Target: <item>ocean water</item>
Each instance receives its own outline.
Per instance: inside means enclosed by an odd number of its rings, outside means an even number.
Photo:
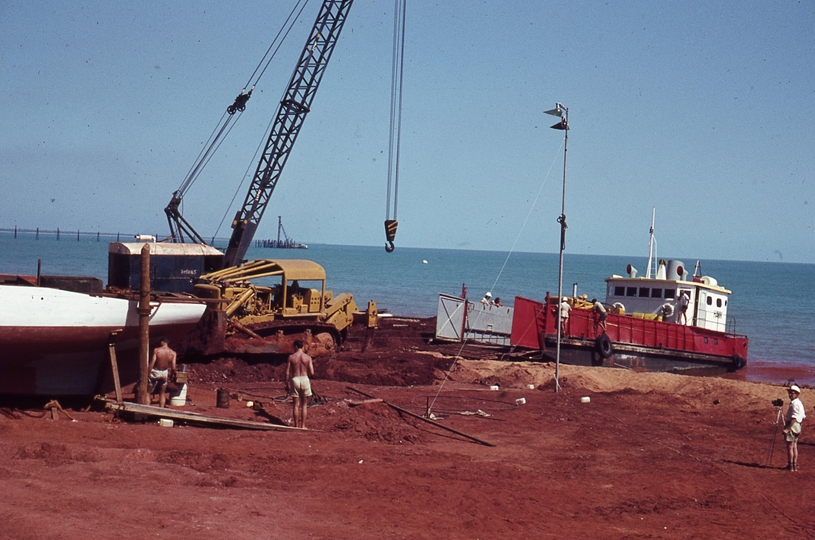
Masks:
[[[542,300],[547,291],[557,294],[558,254],[517,253],[411,248],[399,248],[389,254],[381,247],[324,245],[310,245],[308,250],[294,250],[251,248],[246,257],[250,259],[308,259],[320,263],[326,270],[329,288],[336,293],[351,292],[362,308],[370,300],[376,301],[378,308],[397,315],[421,317],[435,316],[439,293],[460,294],[466,284],[469,299],[479,299],[487,290],[507,305],[512,305],[515,295]],[[815,333],[812,322],[815,293],[815,265],[805,264],[702,260],[703,274],[716,278],[721,285],[733,292],[729,302],[728,317],[735,320],[735,330],[750,337],[749,359],[774,363],[801,362],[815,366]],[[107,240],[63,235],[59,241],[53,236],[36,239],[29,235],[12,236],[0,233],[0,272],[36,275],[38,259],[42,261],[42,274],[95,276],[107,282]],[[605,295],[605,279],[612,274],[624,275],[627,264],[631,263],[644,275],[647,262],[646,257],[570,255],[564,257],[563,291],[570,294],[576,283],[578,293],[603,299]],[[684,259],[685,266],[691,270],[697,261]]]

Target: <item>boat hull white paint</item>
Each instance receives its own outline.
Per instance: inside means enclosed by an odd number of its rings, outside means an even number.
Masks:
[[[0,393],[7,394],[57,396],[102,394],[113,389],[109,349],[109,344],[114,343],[122,385],[128,385],[138,379],[139,324],[136,300],[118,297],[92,295],[39,287],[0,285]],[[154,347],[162,337],[175,341],[191,330],[203,314],[205,307],[201,302],[151,302],[150,329],[150,346]]]

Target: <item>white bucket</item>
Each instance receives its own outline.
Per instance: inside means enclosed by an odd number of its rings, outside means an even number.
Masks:
[[[183,384],[179,393],[177,396],[171,397],[170,402],[170,406],[183,406],[186,404],[187,392],[187,383]]]
[[[535,385],[533,384],[528,384],[527,387],[528,389],[533,390],[535,389]]]
[[[499,390],[499,386],[497,385],[491,385],[490,388],[491,391],[497,391]]]
[[[159,425],[162,427],[173,427],[173,420],[171,419],[161,418],[159,421]]]
[[[518,398],[514,401],[516,402],[516,406],[524,405],[526,402],[525,398],[521,397],[522,398]]]
[[[582,397],[581,398],[581,403],[589,403],[590,401],[590,397],[586,396]]]

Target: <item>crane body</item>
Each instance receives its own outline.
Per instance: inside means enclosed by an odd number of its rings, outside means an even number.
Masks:
[[[310,261],[254,261],[245,263],[244,258],[266,209],[312,103],[352,4],[354,0],[324,0],[277,111],[246,197],[232,224],[232,232],[220,270],[198,276],[192,292],[212,303],[185,344],[187,351],[207,355],[226,353],[243,354],[291,353],[294,339],[301,339],[310,350],[310,354],[330,354],[336,351],[354,320],[366,321],[369,328],[376,325],[376,304],[369,301],[367,312],[360,312],[351,294],[343,293],[336,296],[326,289],[324,272],[320,266]],[[206,243],[179,212],[183,187],[176,192],[166,210],[174,242],[184,242],[185,237],[196,243]],[[252,91],[242,91],[226,111],[231,117],[244,109]],[[280,281],[274,288],[265,284],[271,277]],[[264,286],[253,282],[262,278]],[[304,281],[311,284],[302,287]]]

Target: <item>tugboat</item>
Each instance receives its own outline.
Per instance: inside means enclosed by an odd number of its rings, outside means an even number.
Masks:
[[[716,279],[702,274],[699,261],[690,279],[684,264],[676,260],[660,260],[652,276],[653,245],[653,217],[646,275],[642,278],[630,264],[627,268],[627,276],[613,275],[606,279],[606,297],[600,308],[585,295],[563,298],[569,305],[568,317],[561,327],[560,362],[574,365],[621,367],[645,371],[711,374],[737,370],[747,365],[748,336],[735,334],[735,322],[726,318],[730,291],[719,285]],[[547,294],[544,302],[521,297],[515,298],[510,344],[516,348],[539,351],[541,358],[547,361],[555,361],[558,333],[558,308],[562,299]]]

